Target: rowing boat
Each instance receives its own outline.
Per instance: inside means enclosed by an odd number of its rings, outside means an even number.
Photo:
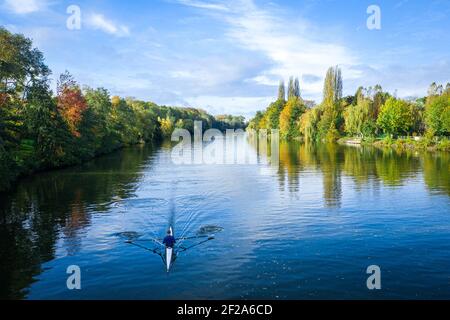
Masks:
[[[166,256],[166,262],[167,272],[169,272],[171,267],[173,256],[173,248],[168,247],[167,246],[165,250]],[[170,233],[169,234],[170,236],[174,236],[172,227],[169,228]]]
[[[165,264],[167,272],[170,272],[171,268],[177,257],[178,253],[186,252],[191,249],[199,246],[207,242],[215,239],[214,235],[200,235],[196,235],[177,238],[176,241],[179,241],[175,247],[169,247],[165,245],[163,240],[159,239],[152,238],[148,239],[143,239],[136,237],[136,239],[130,239],[125,242],[135,246],[149,251],[160,256]],[[153,248],[142,245],[138,242],[146,242],[148,241],[152,242],[158,245],[158,248]],[[181,244],[185,241],[193,240],[195,239],[199,239],[199,242],[188,246],[182,246]],[[174,232],[172,227],[170,227],[167,235],[174,237]],[[165,248],[165,252],[162,252],[160,248]],[[135,234],[131,234],[131,238]]]

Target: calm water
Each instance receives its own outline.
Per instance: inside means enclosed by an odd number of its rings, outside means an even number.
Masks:
[[[13,191],[0,197],[0,298],[51,299],[141,299],[266,298],[270,299],[357,298],[369,299],[390,298],[450,298],[450,154],[400,154],[368,148],[329,146],[314,147],[291,143],[280,146],[280,166],[277,170],[265,164],[232,166],[174,166],[170,160],[170,145],[133,147],[95,160],[79,167],[39,174],[19,182]],[[171,220],[177,232],[192,236],[204,225],[216,225],[224,228],[214,240],[179,255],[171,273],[167,274],[160,257],[142,249],[125,243],[127,237],[139,235],[143,239],[162,236]],[[366,286],[366,268],[374,263],[382,269],[382,291],[369,291]],[[66,268],[71,265],[79,265],[82,273],[82,291],[69,291],[66,287]],[[153,247],[153,243],[144,241],[140,243]]]

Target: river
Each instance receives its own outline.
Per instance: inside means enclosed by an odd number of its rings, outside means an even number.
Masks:
[[[404,299],[426,298],[450,299],[450,158],[448,153],[398,153],[392,150],[332,145],[310,146],[293,142],[281,144],[279,165],[277,169],[263,161],[244,165],[173,165],[170,144],[138,146],[127,148],[73,168],[41,173],[20,180],[9,193],[0,195],[0,298],[7,299],[323,299]],[[125,242],[130,239],[152,248],[158,245],[146,240],[163,236],[169,224],[173,224],[177,235],[192,236],[203,226],[219,226],[214,239],[180,254],[168,274],[159,255]],[[381,268],[381,290],[368,290],[366,268],[375,264]],[[67,268],[72,265],[79,266],[81,271],[81,290],[67,290]],[[183,240],[183,246],[195,244],[194,240]]]

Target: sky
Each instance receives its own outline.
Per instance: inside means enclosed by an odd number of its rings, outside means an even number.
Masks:
[[[44,53],[47,65],[52,69],[53,86],[59,74],[68,69],[82,85],[107,88],[111,94],[151,101],[160,104],[202,108],[215,115],[224,113],[251,117],[258,110],[264,109],[276,98],[278,82],[292,76],[299,77],[302,98],[321,102],[324,76],[330,66],[340,65],[343,72],[345,95],[353,94],[359,86],[372,86],[379,84],[386,90],[400,97],[424,96],[431,82],[450,83],[450,0],[271,0],[136,0],[132,1],[106,0],[0,0],[0,24],[12,32],[25,34]],[[367,12],[370,5],[377,5],[380,10],[381,29],[368,29],[367,22],[374,12]],[[80,29],[67,28],[67,20],[73,18],[71,4],[80,9]]]

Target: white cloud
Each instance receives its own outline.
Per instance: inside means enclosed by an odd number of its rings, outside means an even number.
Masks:
[[[17,14],[27,14],[43,10],[47,5],[47,1],[41,0],[5,0],[5,5],[8,10]]]
[[[318,34],[308,20],[298,17],[292,18],[288,13],[273,5],[268,8],[259,7],[253,0],[238,0],[228,1],[214,2],[214,6],[224,6],[228,10],[218,11],[205,10],[205,14],[224,22],[226,26],[225,37],[233,44],[256,55],[261,55],[269,59],[270,63],[266,68],[262,69],[255,75],[244,81],[253,82],[258,85],[271,86],[276,86],[282,78],[286,80],[291,76],[297,76],[301,79],[303,75],[313,76],[318,80],[302,84],[302,93],[309,99],[321,99],[321,93],[323,86],[322,82],[328,68],[335,65],[340,65],[347,79],[357,78],[361,76],[349,67],[358,63],[359,59],[350,49],[334,41],[330,41],[331,34]],[[186,5],[190,1],[178,0],[179,3]]]
[[[342,66],[345,72],[346,67],[358,63],[358,58],[347,48],[341,44],[317,40],[308,21],[299,19],[292,22],[285,17],[279,17],[266,10],[257,7],[252,0],[241,0],[234,13],[225,17],[229,25],[228,36],[234,42],[246,49],[264,54],[272,60],[273,64],[269,69],[263,70],[254,80],[260,83],[275,83],[292,75],[300,77],[305,74],[317,76],[321,80],[330,66],[337,65]],[[303,90],[310,94],[317,95],[322,88],[317,83],[303,84]],[[359,76],[354,74],[346,76]]]
[[[103,16],[102,14],[98,14],[94,13],[89,16],[87,20],[88,26],[94,29],[98,30],[120,37],[129,36],[130,32],[128,27],[123,25],[119,25]]]
[[[187,0],[178,0],[177,2],[184,5],[202,9],[216,10],[219,11],[229,11],[229,9],[226,5],[218,3],[214,3],[201,1]]]

